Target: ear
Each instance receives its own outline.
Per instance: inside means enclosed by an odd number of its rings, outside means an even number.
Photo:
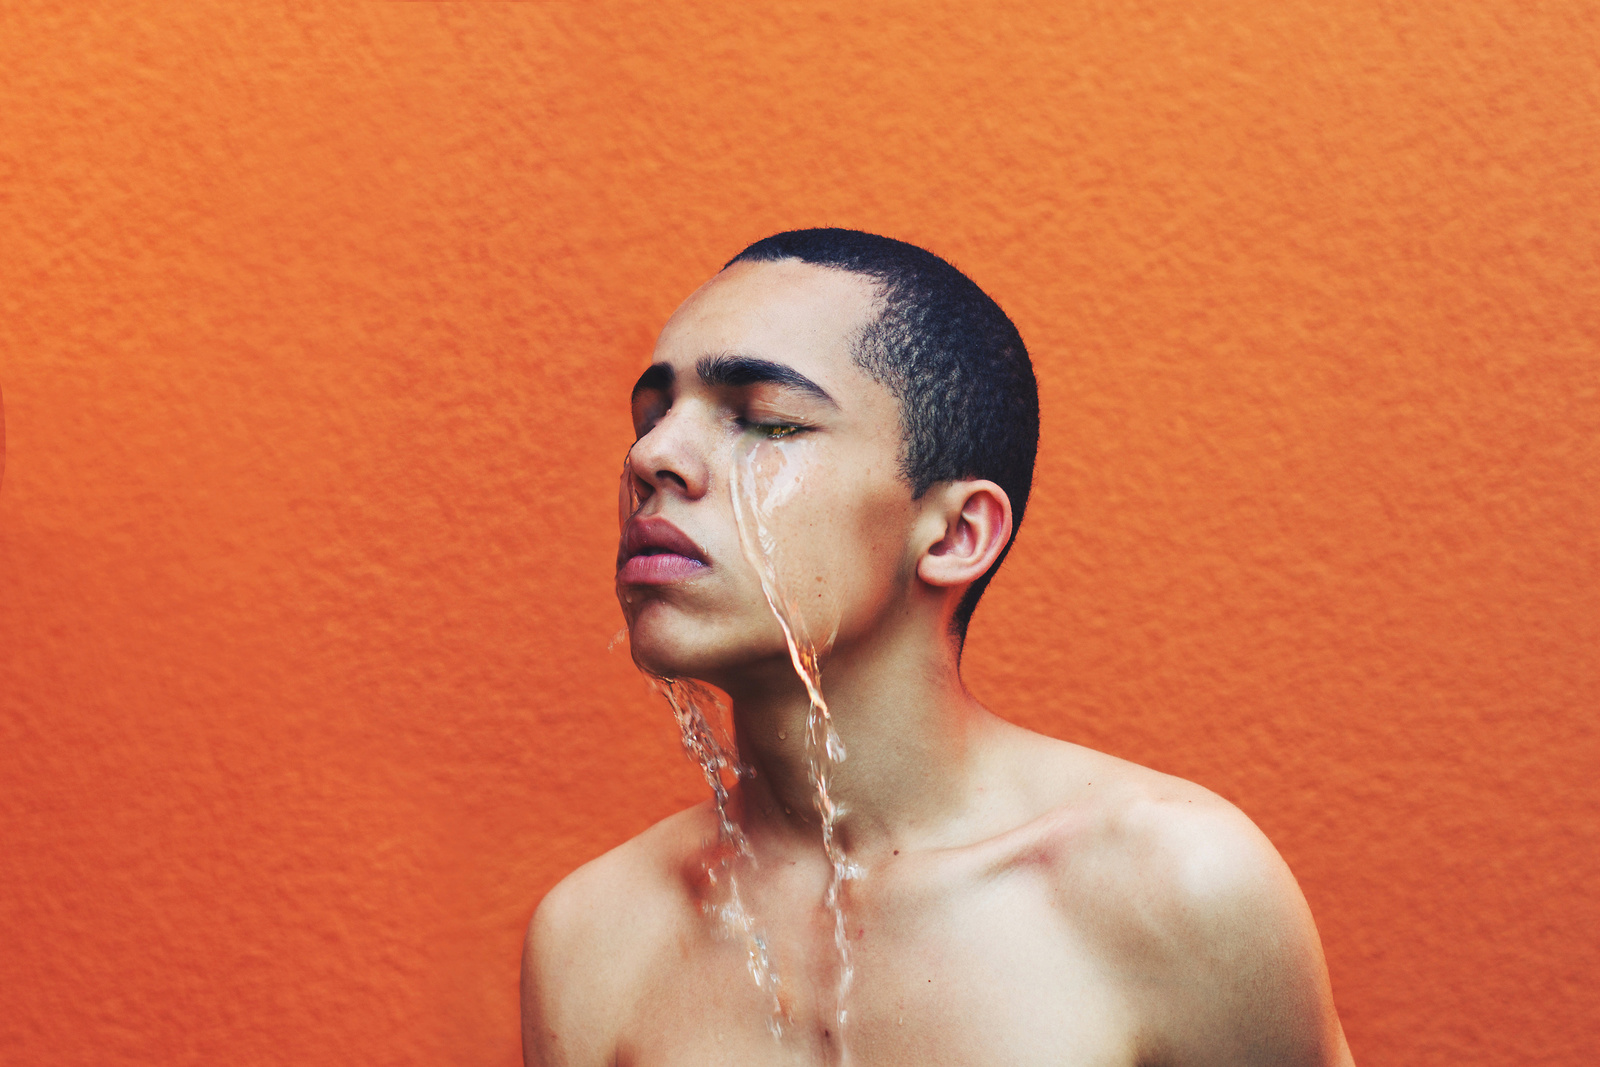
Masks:
[[[963,480],[944,483],[932,488],[924,499],[927,509],[924,530],[934,536],[917,561],[917,575],[923,581],[938,587],[963,587],[979,579],[992,567],[1009,540],[1013,527],[1011,505],[1005,492],[995,483],[985,480]]]

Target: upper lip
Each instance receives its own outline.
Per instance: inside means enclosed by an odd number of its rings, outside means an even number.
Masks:
[[[704,563],[708,562],[702,550],[686,535],[668,520],[657,517],[636,517],[626,522],[620,544],[617,564],[619,568],[631,558],[648,552],[677,554]]]

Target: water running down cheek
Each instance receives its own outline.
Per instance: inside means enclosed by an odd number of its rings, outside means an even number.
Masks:
[[[809,778],[831,874],[824,900],[833,918],[837,974],[833,1018],[823,1031],[831,1059],[842,1064],[848,1062],[845,1034],[848,995],[854,975],[843,898],[843,883],[861,873],[848,859],[836,833],[842,811],[830,795],[834,766],[847,757],[821,689],[821,658],[832,646],[839,624],[838,606],[824,599],[804,609],[792,590],[810,587],[830,570],[817,543],[801,544],[790,523],[779,521],[786,509],[799,503],[806,472],[803,450],[793,438],[762,435],[757,428],[738,437],[732,448],[729,485],[742,550],[759,577],[766,601],[781,627],[793,666],[809,697],[805,748]],[[728,771],[741,781],[752,772],[737,760],[732,743],[712,727],[724,709],[709,689],[697,682],[652,676],[652,681],[673,709],[686,754],[699,765],[712,793],[719,837],[703,861],[708,891],[702,906],[721,936],[743,941],[752,979],[771,1002],[767,1025],[776,1038],[793,1018],[765,937],[745,905],[738,881],[739,867],[756,861],[747,839],[728,813]],[[618,506],[624,524],[641,504],[626,462]]]
[[[744,554],[758,573],[765,598],[782,629],[793,666],[809,697],[805,745],[813,802],[819,814],[823,848],[832,870],[824,901],[833,918],[838,971],[833,1026],[824,1031],[842,1063],[846,1061],[847,998],[854,974],[843,902],[843,881],[861,873],[849,861],[837,835],[837,821],[843,813],[830,794],[834,766],[846,758],[845,746],[834,727],[821,686],[821,658],[833,646],[840,620],[836,603],[800,600],[792,591],[814,585],[808,579],[824,577],[832,568],[816,556],[819,544],[796,545],[794,535],[787,537],[778,516],[801,495],[806,472],[801,443],[747,436],[735,445],[730,481],[735,515]]]

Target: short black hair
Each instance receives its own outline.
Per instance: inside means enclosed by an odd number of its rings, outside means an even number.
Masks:
[[[963,642],[971,616],[990,580],[1011,549],[1026,508],[1038,446],[1039,418],[1037,385],[1028,353],[1017,329],[998,304],[957,268],[938,256],[910,243],[849,229],[821,228],[783,232],[751,244],[726,264],[792,259],[862,275],[876,284],[881,312],[856,341],[855,363],[887,388],[899,399],[903,437],[901,471],[918,498],[937,482],[974,478],[991,479],[1005,491],[1013,510],[1013,534],[992,568],[970,586],[957,608],[953,621],[956,636]]]

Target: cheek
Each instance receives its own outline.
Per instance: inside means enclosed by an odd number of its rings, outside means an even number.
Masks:
[[[884,492],[880,486],[858,485],[835,501],[817,533],[819,541],[830,546],[829,558],[822,570],[831,580],[837,578],[861,594],[875,593],[881,595],[900,584],[906,570],[907,531],[911,516],[907,494]]]
[[[858,536],[863,547],[863,560],[872,570],[878,584],[898,587],[903,585],[908,572],[908,526],[912,517],[909,508],[896,500],[879,502],[879,506],[863,510],[859,518]]]
[[[821,447],[827,442],[801,438],[789,446],[760,444],[738,471],[747,547],[758,555],[757,566],[776,579],[776,596],[802,625],[798,627],[822,642],[844,615],[873,614],[903,577],[907,528],[911,515],[910,493],[891,466],[878,464],[880,457],[855,450]]]

